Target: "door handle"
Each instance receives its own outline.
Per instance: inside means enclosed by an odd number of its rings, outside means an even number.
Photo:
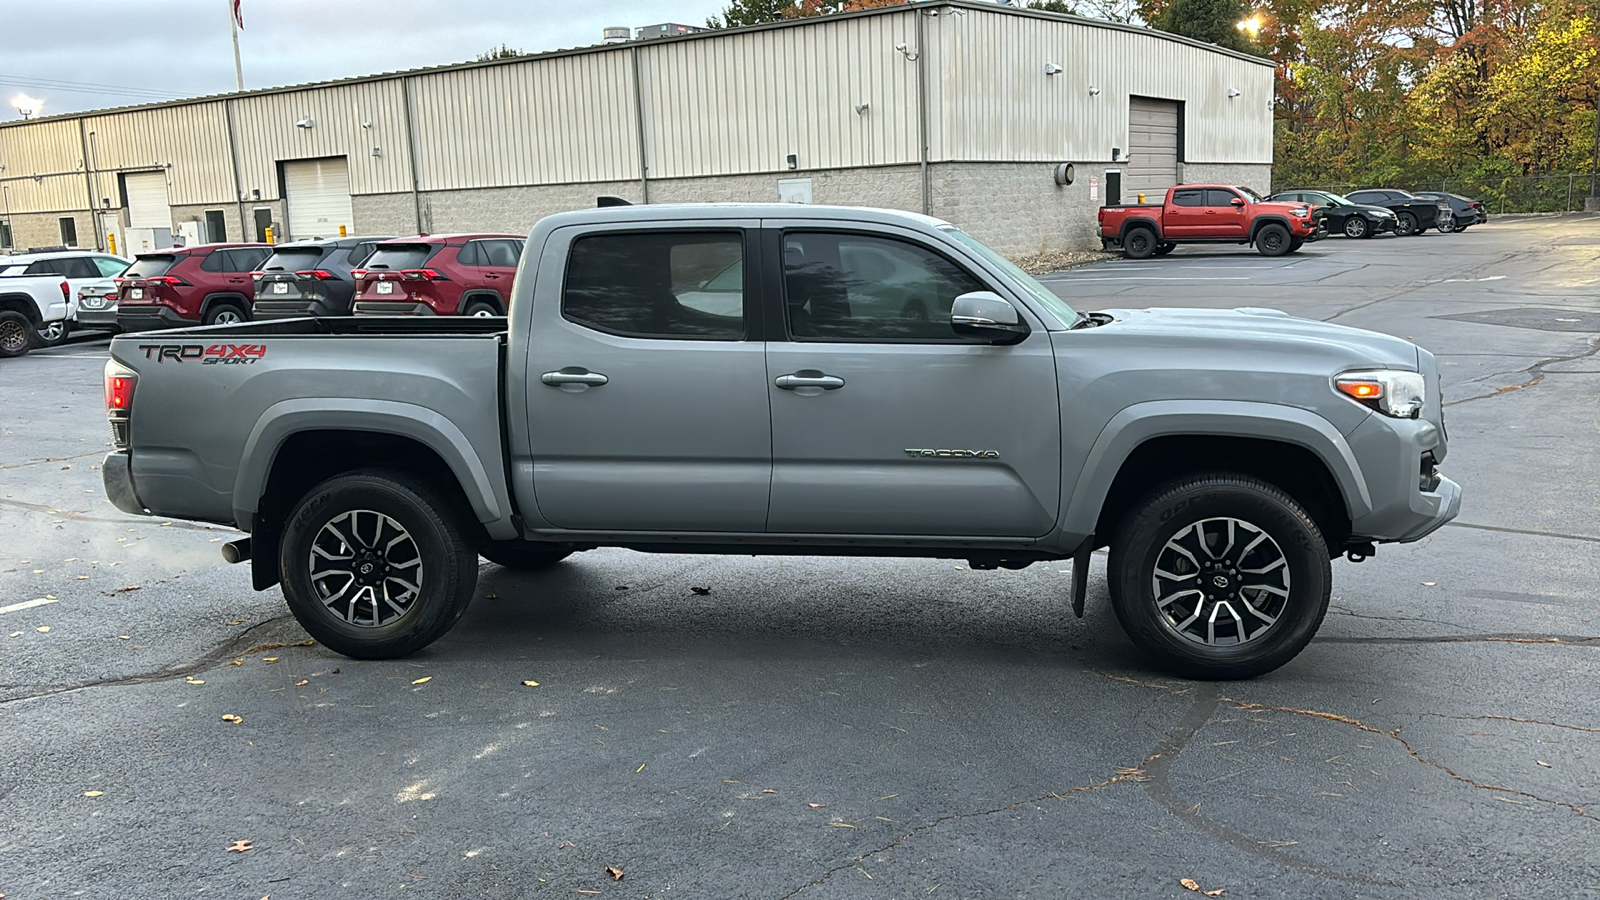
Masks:
[[[558,371],[544,373],[540,379],[544,384],[553,386],[572,385],[601,386],[608,383],[608,377],[599,373],[593,373],[586,370],[569,368]]]
[[[800,388],[820,388],[824,390],[835,390],[841,388],[845,385],[844,379],[834,376],[829,376],[813,370],[802,370],[802,372],[779,376],[775,380],[775,384],[779,389],[792,390]]]

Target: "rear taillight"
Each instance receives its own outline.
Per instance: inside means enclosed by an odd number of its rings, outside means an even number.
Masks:
[[[407,269],[401,271],[402,277],[409,280],[442,281],[450,280],[445,276],[436,270],[429,268],[423,268],[421,269]]]
[[[104,393],[108,419],[111,427],[113,444],[118,449],[126,449],[128,445],[128,426],[137,378],[134,372],[112,360],[106,364],[104,379]]]
[[[316,270],[301,270],[294,273],[299,277],[314,277],[319,280],[332,280],[335,276],[327,270],[318,269]]]
[[[59,286],[64,302],[68,301],[70,299],[71,295],[69,284],[66,280],[63,280]]]
[[[263,271],[251,271],[249,274],[252,279],[260,280],[266,273]]]
[[[353,269],[351,272],[352,277],[359,280],[365,277],[369,274],[367,269]]]
[[[161,276],[148,279],[149,283],[154,284],[170,286],[178,286],[186,283],[177,277],[167,276]]]

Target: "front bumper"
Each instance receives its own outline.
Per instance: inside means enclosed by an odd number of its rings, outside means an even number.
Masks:
[[[137,515],[149,515],[136,494],[131,473],[131,458],[128,451],[113,451],[106,456],[102,465],[103,481],[108,498],[116,508],[126,513]]]
[[[122,305],[116,309],[116,322],[119,329],[124,332],[133,332],[188,327],[200,324],[198,320],[186,319],[175,310],[163,305],[150,305],[132,306]]]
[[[1396,419],[1373,413],[1348,435],[1349,446],[1360,465],[1372,502],[1370,511],[1352,521],[1352,541],[1409,542],[1421,539],[1457,517],[1463,492],[1459,484],[1438,474],[1433,462],[1444,460],[1446,445],[1442,427],[1425,419]]]

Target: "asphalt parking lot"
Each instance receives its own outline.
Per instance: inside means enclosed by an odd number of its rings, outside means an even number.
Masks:
[[[1251,683],[1186,683],[1155,674],[1126,642],[1104,602],[1098,559],[1085,620],[1066,609],[1067,564],[978,573],[951,561],[651,556],[602,549],[531,576],[484,566],[474,607],[448,637],[404,662],[355,662],[308,644],[276,591],[252,592],[247,568],[221,564],[224,529],[124,516],[104,501],[96,466],[107,445],[99,382],[106,342],[85,340],[0,365],[0,893],[8,900],[68,897],[802,897],[1191,897],[1181,879],[1231,897],[1600,897],[1600,512],[1600,217],[1499,219],[1463,234],[1316,243],[1287,258],[1185,246],[1162,260],[1105,262],[1045,279],[1079,308],[1262,306],[1407,337],[1437,353],[1445,380],[1451,448],[1443,469],[1467,489],[1461,519],[1415,545],[1385,546],[1367,563],[1334,562],[1333,608],[1315,643],[1285,668]]]

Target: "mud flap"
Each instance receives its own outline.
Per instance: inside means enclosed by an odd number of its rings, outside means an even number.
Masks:
[[[1073,556],[1071,590],[1070,596],[1073,612],[1077,618],[1083,618],[1089,565],[1094,543],[1091,539],[1085,541]]]

